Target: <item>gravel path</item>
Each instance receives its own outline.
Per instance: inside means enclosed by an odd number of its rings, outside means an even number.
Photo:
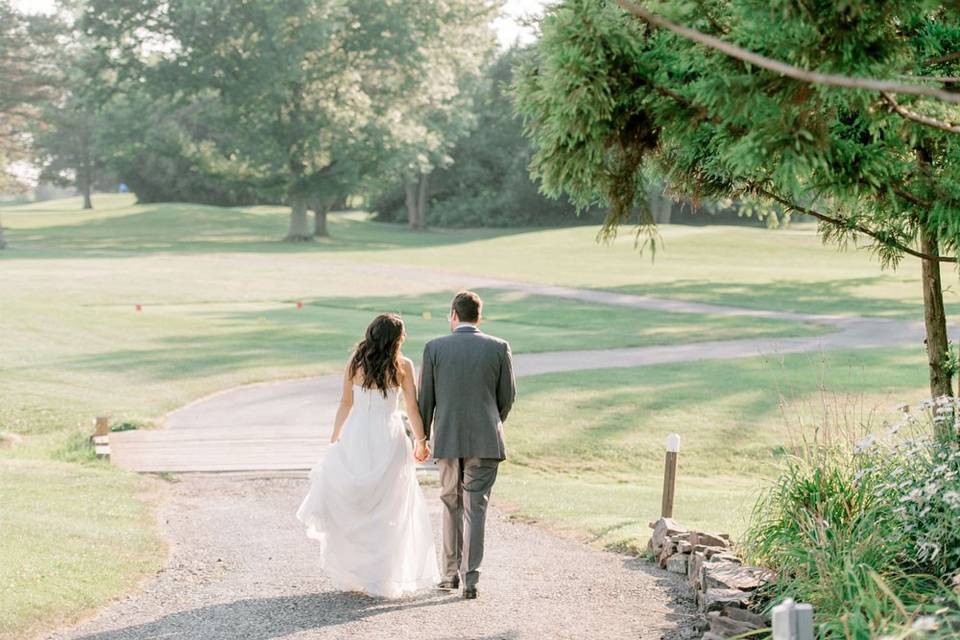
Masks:
[[[74,628],[47,636],[48,640],[118,640],[141,639],[188,640],[240,640],[348,638],[379,639],[472,639],[673,638],[682,633],[695,612],[680,578],[627,556],[599,551],[522,523],[512,522],[493,505],[488,526],[487,555],[479,600],[469,602],[442,592],[429,592],[399,601],[376,600],[357,594],[333,591],[317,567],[315,543],[307,539],[293,515],[308,483],[304,475],[199,474],[183,476],[163,487],[158,517],[172,550],[167,566],[138,590],[106,607],[91,619]],[[436,531],[439,518],[439,501],[434,487],[426,487]]]

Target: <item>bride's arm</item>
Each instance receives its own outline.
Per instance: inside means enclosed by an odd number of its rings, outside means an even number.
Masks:
[[[342,394],[335,420],[333,433],[330,442],[335,443],[340,439],[343,427],[347,417],[353,405],[353,379],[350,369],[349,361],[344,373]]]
[[[414,366],[411,360],[404,358],[402,361],[402,369],[403,373],[402,384],[402,389],[406,411],[413,432],[416,439],[420,442],[426,441],[422,417],[421,416],[417,399],[416,379]]]

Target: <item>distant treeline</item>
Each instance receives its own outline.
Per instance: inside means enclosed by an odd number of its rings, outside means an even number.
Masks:
[[[125,185],[142,202],[181,201],[216,205],[285,204],[291,208],[288,240],[304,240],[327,233],[326,214],[346,201],[363,202],[381,221],[406,222],[412,228],[596,224],[605,217],[598,205],[578,211],[565,199],[544,198],[528,169],[534,150],[512,105],[513,71],[532,51],[518,47],[498,52],[490,24],[500,5],[496,0],[414,0],[393,4],[373,0],[254,3],[220,3],[209,0],[97,0],[59,5],[56,15],[26,15],[0,0],[0,84],[7,92],[0,104],[0,178],[12,160],[28,159],[40,168],[43,183],[76,188],[92,208],[91,192]],[[675,222],[690,218],[690,211],[651,192],[648,205]],[[0,181],[0,190],[12,190],[10,179]]]

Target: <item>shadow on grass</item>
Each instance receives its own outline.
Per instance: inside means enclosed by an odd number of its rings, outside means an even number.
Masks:
[[[127,640],[131,638],[163,638],[171,640],[268,640],[306,631],[324,628],[376,617],[381,614],[449,604],[460,600],[456,595],[438,596],[426,596],[415,599],[396,601],[382,600],[355,593],[331,592],[296,596],[249,599],[200,607],[168,614],[150,622],[82,636],[78,640]],[[490,638],[514,637],[498,634]]]
[[[359,213],[331,214],[329,227],[332,237],[309,242],[288,243],[282,241],[286,233],[288,218],[281,208],[225,208],[191,204],[169,203],[137,206],[135,212],[102,217],[88,217],[71,224],[18,229],[15,225],[6,227],[11,257],[19,253],[30,253],[32,257],[50,258],[135,255],[154,253],[204,254],[209,253],[297,253],[395,250],[451,245],[534,231],[538,229],[474,229],[413,231],[401,224],[372,223]]]
[[[913,303],[888,297],[870,296],[863,291],[870,287],[882,288],[890,283],[889,276],[870,277],[808,282],[776,281],[761,284],[740,282],[677,281],[668,283],[649,283],[609,289],[619,293],[638,294],[755,309],[821,314],[838,314],[902,318],[922,320],[922,310],[919,283],[917,289],[917,302]],[[948,291],[945,295],[948,301],[948,310],[952,313],[960,312],[960,302],[949,302],[950,297],[957,298]]]
[[[453,291],[430,294],[371,298],[325,298],[306,300],[302,310],[289,304],[266,309],[241,306],[212,310],[201,305],[155,305],[165,313],[182,314],[195,320],[196,331],[174,335],[160,335],[151,342],[152,348],[122,349],[82,356],[62,363],[70,368],[104,371],[125,370],[145,378],[165,381],[189,375],[205,375],[242,367],[341,364],[376,313],[397,312],[404,316],[408,337],[404,352],[418,361],[424,342],[449,331],[445,317]],[[486,302],[484,329],[513,343],[516,353],[653,346],[710,339],[779,334],[806,329],[774,320],[729,318],[720,316],[673,314],[503,291],[479,289]]]
[[[699,460],[697,468],[689,471],[698,476],[716,470],[745,470],[774,462],[783,453],[774,446],[782,443],[776,434],[759,427],[772,421],[783,425],[780,404],[819,394],[824,388],[835,394],[890,394],[892,404],[904,400],[900,393],[924,387],[923,353],[917,348],[915,357],[910,350],[862,350],[667,364],[624,369],[610,369],[535,376],[522,379],[523,396],[510,425],[515,449],[528,467],[546,472],[578,470],[615,480],[625,473],[642,475],[657,472],[662,466],[662,437],[674,430],[684,433],[685,458]]]

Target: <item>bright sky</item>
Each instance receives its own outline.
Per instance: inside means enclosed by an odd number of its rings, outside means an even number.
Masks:
[[[520,21],[526,18],[539,16],[548,0],[506,0],[503,15],[493,22],[501,45],[505,48],[518,39],[522,42],[529,42],[534,38],[531,29],[520,24]],[[53,11],[55,4],[55,0],[14,0],[13,5],[23,11],[34,13],[47,13]]]
[[[501,46],[506,47],[519,39],[522,44],[533,40],[533,33],[531,29],[519,23],[525,18],[537,17],[541,15],[548,0],[507,0],[504,7],[503,15],[493,22]]]

